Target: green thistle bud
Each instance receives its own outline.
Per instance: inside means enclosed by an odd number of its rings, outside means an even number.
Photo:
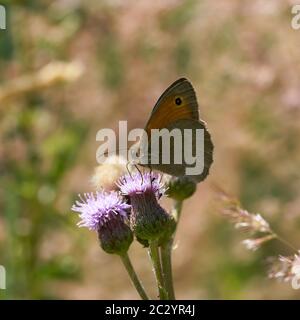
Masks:
[[[197,186],[195,182],[188,177],[171,177],[166,184],[167,185],[166,194],[168,197],[178,201],[182,201],[192,196],[196,190]]]
[[[133,234],[129,226],[123,221],[119,219],[113,219],[108,221],[102,226],[100,226],[98,232],[98,236],[102,249],[106,252],[112,254],[117,254],[121,255],[127,252],[130,246],[133,241]]]

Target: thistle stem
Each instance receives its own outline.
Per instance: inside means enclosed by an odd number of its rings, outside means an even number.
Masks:
[[[167,243],[162,245],[160,249],[161,251],[161,256],[162,266],[163,272],[164,286],[166,289],[168,295],[168,299],[171,300],[175,300],[175,296],[173,282],[171,254],[172,253],[173,239],[172,239],[167,242]]]
[[[125,255],[120,255],[122,261],[127,271],[132,282],[132,283],[136,289],[142,300],[149,300],[149,298],[146,293],[133,267],[129,257],[127,253],[123,254]]]
[[[152,261],[154,272],[155,275],[158,288],[159,296],[160,300],[164,300],[168,298],[167,292],[166,291],[164,287],[164,284],[162,272],[161,263],[160,259],[158,246],[157,241],[150,241],[149,246],[149,251],[150,257]]]
[[[183,201],[176,201],[174,204],[173,212],[172,213],[176,222],[176,227],[172,236],[169,241],[161,246],[161,256],[163,272],[164,281],[164,285],[166,289],[168,295],[168,299],[175,300],[175,294],[173,282],[172,267],[172,253],[174,240],[176,231],[180,217],[182,209]]]
[[[176,228],[180,219],[183,203],[183,201],[175,201],[173,212],[172,212],[176,222]]]

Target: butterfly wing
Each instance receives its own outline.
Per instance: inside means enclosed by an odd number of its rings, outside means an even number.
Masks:
[[[182,163],[178,164],[174,158],[174,150],[176,150],[176,146],[173,139],[170,140],[170,146],[169,150],[171,158],[168,164],[163,163],[161,156],[163,152],[161,144],[158,149],[154,151],[151,148],[151,139],[147,140],[151,137],[151,129],[168,129],[169,132],[175,129],[180,129],[183,138],[185,129],[192,129],[193,134],[192,143],[188,147],[190,152],[195,155],[197,148],[196,130],[200,129],[204,130],[204,134],[203,167],[203,171],[189,177],[196,182],[204,180],[209,173],[209,169],[213,161],[213,145],[210,134],[207,129],[205,123],[199,119],[198,103],[194,89],[191,83],[185,78],[180,78],[168,87],[158,100],[153,109],[145,128],[146,134],[147,146],[146,157],[148,162],[147,166],[152,168],[174,176],[188,176],[186,170],[190,165],[184,161],[184,157],[182,153]],[[152,159],[156,159],[154,164]]]
[[[171,123],[181,119],[191,119],[198,120],[199,118],[198,104],[195,92],[193,87],[191,83],[185,78],[180,78],[168,87],[165,91],[160,97],[154,107],[145,128],[146,132],[150,135],[151,129],[157,129],[164,128],[166,123]]]
[[[182,152],[182,162],[178,164],[175,160],[174,154],[175,156],[174,150],[176,150],[176,141],[170,138],[170,146],[169,151],[170,157],[170,161],[167,165],[163,162],[161,156],[163,151],[161,144],[157,150],[150,149],[152,145],[149,145],[148,162],[152,168],[177,177],[183,176],[187,176],[197,183],[204,180],[207,176],[211,165],[213,161],[213,145],[209,131],[207,130],[205,122],[191,119],[182,119],[168,125],[166,128],[170,133],[173,129],[180,130],[182,138],[184,136],[186,128],[187,129],[192,131],[192,138],[189,144],[183,144],[183,149],[178,152]],[[196,163],[192,164],[186,162],[185,155],[187,153],[191,156],[197,156],[197,164],[202,168],[199,171],[192,174],[187,174],[187,168],[195,167]],[[199,155],[199,142],[196,137],[196,130],[200,129],[203,130],[203,135],[204,139],[203,144],[203,148]],[[188,152],[184,149],[188,148]]]

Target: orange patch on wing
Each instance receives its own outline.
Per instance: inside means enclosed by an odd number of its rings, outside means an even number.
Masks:
[[[193,111],[189,108],[187,103],[183,100],[181,105],[177,106],[174,102],[176,96],[171,96],[166,98],[166,100],[160,105],[158,110],[153,114],[152,114],[151,118],[146,127],[146,130],[149,135],[151,129],[160,129],[165,128],[169,124],[181,119],[193,119]]]

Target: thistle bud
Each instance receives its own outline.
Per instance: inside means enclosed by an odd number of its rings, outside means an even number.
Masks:
[[[117,254],[121,255],[127,252],[133,240],[133,235],[128,223],[128,214],[130,207],[117,192],[112,191],[111,193],[100,192],[85,194],[84,198],[80,197],[81,202],[77,200],[75,205],[73,205],[72,210],[80,213],[79,215],[81,219],[77,226],[87,227],[90,230],[97,231],[100,244],[104,251],[111,254]]]
[[[107,221],[103,226],[99,226],[98,232],[98,236],[102,249],[106,252],[112,254],[117,254],[121,255],[127,252],[130,246],[133,241],[133,234],[128,224],[121,219],[115,217]]]
[[[185,177],[170,177],[167,182],[166,184],[167,188],[166,190],[166,194],[168,197],[178,201],[182,201],[192,196],[196,190],[196,183],[188,177],[183,176]]]

